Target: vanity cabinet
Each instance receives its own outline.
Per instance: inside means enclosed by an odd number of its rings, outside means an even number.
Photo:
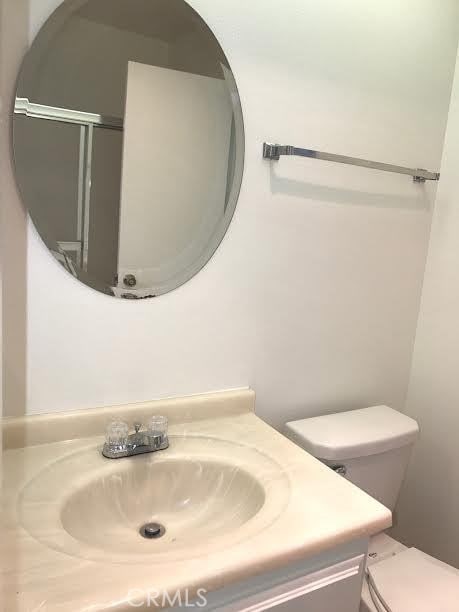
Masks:
[[[260,612],[267,610],[274,612],[358,612],[360,607],[361,594],[367,548],[367,541],[359,541],[343,547],[339,547],[327,552],[232,585],[223,589],[207,594],[207,605],[201,608],[207,612]]]
[[[265,610],[271,610],[277,612],[337,612],[357,612],[360,604],[363,570],[365,556],[361,555],[274,587],[242,599],[229,605],[218,608],[222,612],[261,612]]]

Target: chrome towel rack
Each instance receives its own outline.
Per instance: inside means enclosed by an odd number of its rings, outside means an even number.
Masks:
[[[291,155],[346,164],[384,171],[412,176],[415,183],[423,183],[427,180],[439,181],[440,173],[418,168],[411,168],[357,158],[323,152],[317,150],[298,148],[293,146],[265,143],[263,145],[263,159],[279,161],[280,156]]]

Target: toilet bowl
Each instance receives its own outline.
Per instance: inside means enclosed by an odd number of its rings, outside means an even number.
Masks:
[[[376,406],[367,408],[289,422],[285,426],[285,434],[295,443],[392,510],[396,503],[414,442],[418,435],[418,425],[413,419],[386,406]],[[431,612],[439,610],[443,612],[459,612],[459,571],[416,549],[407,547],[382,532],[370,539],[366,575],[363,586],[360,612]]]

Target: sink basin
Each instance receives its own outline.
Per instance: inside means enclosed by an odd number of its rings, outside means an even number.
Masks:
[[[246,471],[228,464],[205,460],[164,459],[155,457],[156,461],[145,461],[129,460],[123,465],[120,459],[115,472],[97,477],[70,497],[63,507],[61,518],[64,529],[75,538],[102,549],[118,552],[145,552],[151,555],[152,545],[158,550],[175,546],[192,545],[195,540],[201,541],[206,537],[214,537],[236,529],[255,515],[265,503],[264,488]],[[150,521],[162,524],[166,530],[160,541],[154,542],[139,538],[139,528]]]
[[[210,552],[236,543],[265,528],[279,516],[288,501],[289,484],[286,476],[274,460],[250,447],[207,437],[172,437],[169,449],[160,452],[115,460],[101,458],[98,446],[93,444],[50,465],[35,477],[22,491],[19,508],[22,525],[35,537],[49,546],[73,555],[91,559],[118,562],[151,562],[192,556],[197,543],[202,554],[203,546]],[[145,523],[157,523],[162,526],[161,537],[150,539],[142,537],[139,530]]]

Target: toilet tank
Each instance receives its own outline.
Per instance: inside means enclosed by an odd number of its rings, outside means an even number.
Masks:
[[[346,478],[378,500],[393,511],[405,473],[413,444],[417,437],[419,429],[415,420],[387,406],[375,406],[367,408],[289,422],[285,427],[285,433],[289,438],[311,454],[340,473]]]

